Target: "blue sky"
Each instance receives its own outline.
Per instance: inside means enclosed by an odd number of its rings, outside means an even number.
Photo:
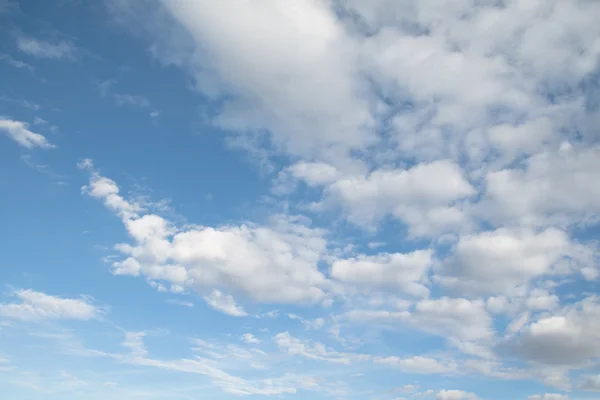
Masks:
[[[0,286],[0,392],[10,399],[275,399],[592,400],[600,398],[600,322],[598,225],[600,212],[600,96],[598,78],[600,71],[600,4],[588,1],[460,1],[400,0],[294,1],[182,0],[30,1],[0,0]]]

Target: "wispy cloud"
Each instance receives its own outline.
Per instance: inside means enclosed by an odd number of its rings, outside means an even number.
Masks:
[[[31,71],[32,73],[35,69],[33,66],[21,60],[16,59],[11,56],[7,54],[1,53],[0,56],[0,61],[1,61],[13,67],[20,69],[25,69]]]
[[[70,41],[66,41],[64,40],[56,42],[45,41],[25,36],[19,36],[17,39],[17,47],[22,52],[35,57],[49,59],[74,61],[77,57],[77,47]]]

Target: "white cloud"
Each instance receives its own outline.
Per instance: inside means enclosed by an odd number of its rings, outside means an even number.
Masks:
[[[573,263],[575,267],[578,261],[587,257],[585,249],[571,242],[566,232],[553,228],[549,228],[539,232],[524,228],[520,229],[499,228],[501,229],[461,237],[455,247],[453,256],[445,262],[445,266],[433,279],[445,286],[469,293],[505,293],[513,291],[519,286],[528,284],[530,280],[549,274],[562,272],[561,268]]]
[[[229,393],[237,395],[262,395],[266,396],[296,393],[297,389],[309,387],[304,377],[287,374],[277,378],[247,380],[230,374],[224,371],[217,360],[197,356],[192,359],[159,360],[151,357],[144,344],[144,338],[148,336],[146,332],[126,332],[122,345],[129,350],[129,354],[119,354],[109,355],[126,364],[177,372],[202,375],[207,377],[218,387]],[[229,359],[241,357],[244,363],[248,363],[248,356],[252,357],[252,353],[244,353],[242,349],[237,348],[229,348],[226,355],[212,354],[218,358],[225,358]],[[200,347],[214,347],[209,344],[200,340],[195,340]],[[242,355],[238,351],[242,350]]]
[[[237,305],[235,301],[232,296],[224,294],[218,290],[213,290],[209,296],[204,297],[204,298],[208,305],[215,309],[224,313],[232,316],[239,317],[247,316],[248,314],[241,306]]]
[[[154,54],[166,62],[182,66],[197,79],[199,88],[208,94],[214,96],[224,92],[235,93],[235,97],[226,103],[217,121],[224,127],[240,131],[268,129],[271,133],[271,139],[278,148],[294,154],[344,154],[345,149],[361,147],[373,140],[374,136],[368,128],[372,126],[372,117],[369,111],[369,103],[360,96],[363,89],[358,79],[354,45],[328,4],[313,0],[301,1],[290,8],[277,1],[265,0],[251,4],[240,4],[229,0],[220,2],[202,1],[169,1],[162,3],[177,23],[173,27],[164,25],[170,18],[156,17],[160,27],[172,31],[172,36],[155,36]],[[139,18],[139,10],[133,6],[113,2],[121,17]],[[193,46],[181,46],[181,38],[191,38]],[[233,6],[236,10],[234,18],[228,12]],[[158,32],[147,32],[154,35]]]
[[[74,60],[76,58],[77,50],[74,44],[69,41],[59,41],[55,43],[32,38],[21,36],[17,38],[17,46],[19,50],[30,55],[41,58],[54,59]]]
[[[528,397],[528,400],[569,400],[569,396],[568,395],[556,394],[551,394],[547,393],[543,395],[533,395]]]
[[[0,316],[8,318],[30,321],[53,320],[63,319],[86,320],[97,318],[103,313],[102,309],[90,303],[90,299],[83,297],[78,299],[70,298],[63,298],[49,295],[31,290],[18,290],[13,294],[21,301],[18,303],[0,303]]]
[[[261,302],[313,303],[325,300],[326,296],[324,289],[328,284],[326,277],[318,270],[317,264],[325,252],[326,244],[323,231],[308,227],[301,219],[279,216],[271,218],[271,226],[242,225],[217,227],[188,227],[178,230],[162,217],[152,214],[139,215],[141,207],[124,199],[119,193],[119,188],[113,180],[93,173],[89,184],[83,191],[93,197],[104,200],[105,205],[116,212],[121,217],[135,244],[123,244],[116,246],[125,256],[124,260],[113,263],[114,273],[119,274],[144,275],[153,280],[165,280],[171,283],[197,289],[202,292],[222,286],[226,286]]]
[[[324,326],[326,321],[325,318],[320,317],[313,319],[308,319],[308,320],[294,314],[288,313],[288,317],[293,320],[298,320],[309,330],[316,330],[320,329]]]
[[[42,135],[31,131],[28,128],[28,124],[24,122],[12,120],[0,117],[0,132],[6,133],[9,137],[22,146],[29,149],[36,147],[47,149],[55,147]]]
[[[362,361],[367,360],[371,357],[367,355],[348,353],[343,353],[327,348],[322,344],[318,342],[312,343],[308,341],[304,341],[293,337],[287,332],[277,334],[274,338],[279,348],[286,351],[289,355],[299,355],[311,359],[325,361],[333,363],[350,364],[356,361]]]
[[[428,271],[432,264],[432,252],[428,250],[421,250],[405,254],[397,253],[393,254],[381,253],[375,256],[368,256],[362,255],[351,259],[337,260],[331,266],[331,276],[341,281],[364,287],[387,288],[406,293],[413,296],[422,297],[427,297],[430,291],[425,285]]]
[[[446,363],[432,358],[420,356],[416,356],[408,358],[401,358],[394,356],[388,357],[377,357],[373,360],[375,363],[389,365],[398,368],[404,372],[410,373],[431,374],[446,374],[456,372],[458,367],[455,363],[451,362]]]
[[[186,307],[190,308],[194,306],[194,303],[187,301],[175,299],[167,299],[166,302],[170,304]]]
[[[252,344],[257,344],[261,343],[261,341],[253,335],[249,333],[245,333],[247,334],[243,334],[241,338],[245,343]]]
[[[484,302],[479,300],[470,300],[462,298],[453,298],[443,297],[443,298],[431,300],[422,300],[416,304],[415,309],[410,318],[410,322],[421,329],[440,335],[466,341],[490,339],[493,335],[493,331],[491,326],[492,320],[487,311]]]
[[[340,204],[349,220],[360,225],[371,225],[387,215],[391,215],[404,221],[414,235],[424,235],[435,234],[452,227],[456,227],[465,223],[466,218],[459,206],[453,204],[457,201],[475,194],[475,190],[464,177],[459,166],[449,161],[442,160],[427,164],[420,164],[408,169],[377,170],[366,176],[343,177],[326,188],[323,203]]]
[[[473,393],[467,392],[460,390],[440,390],[436,395],[436,400],[476,400],[479,398]]]
[[[484,216],[488,216],[495,222],[511,223],[533,226],[545,226],[551,223],[565,225],[595,220],[600,210],[600,189],[596,186],[588,183],[600,180],[600,147],[577,148],[565,143],[561,150],[536,154],[529,158],[524,169],[509,169],[488,173],[487,178],[487,187],[486,196],[482,204]]]

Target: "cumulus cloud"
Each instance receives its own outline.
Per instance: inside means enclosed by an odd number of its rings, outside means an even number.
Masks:
[[[427,297],[430,291],[424,284],[427,280],[427,274],[432,262],[432,252],[427,250],[420,250],[406,254],[393,254],[381,253],[375,256],[360,256],[355,258],[335,261],[331,268],[331,276],[342,281],[365,287],[388,288],[401,291],[410,295],[421,297]]]
[[[28,129],[29,125],[23,122],[0,117],[0,131],[8,135],[13,140],[23,147],[30,149],[36,147],[47,149],[56,147],[48,141],[43,135],[33,132]]]
[[[17,303],[0,303],[0,316],[8,318],[29,321],[57,320],[64,319],[80,320],[84,321],[99,317],[103,313],[102,309],[92,304],[89,298],[84,297],[80,298],[62,298],[31,290],[17,290],[13,295],[21,301]]]
[[[223,286],[262,302],[303,302],[312,303],[324,300],[326,296],[323,287],[327,285],[327,279],[316,267],[325,250],[326,243],[321,230],[311,228],[288,217],[274,218],[270,226],[243,225],[237,226],[176,228],[163,218],[154,214],[141,215],[142,207],[126,200],[119,193],[119,188],[114,181],[93,172],[89,184],[82,190],[93,197],[102,199],[107,207],[119,215],[135,244],[121,244],[116,247],[125,255],[124,259],[113,263],[113,273],[123,275],[144,275],[149,279],[197,289],[202,292]],[[225,299],[228,297],[210,295],[211,299]],[[214,305],[222,303],[210,301]]]
[[[600,304],[597,297],[591,296],[572,304],[567,305],[551,314],[542,315],[538,318],[531,321],[521,332],[519,336],[512,339],[510,343],[504,345],[510,349],[525,358],[540,364],[562,366],[585,366],[587,362],[600,357],[600,327],[598,321],[600,321]]]
[[[455,246],[453,256],[447,260],[441,272],[434,277],[441,284],[463,292],[480,293],[502,293],[514,291],[517,287],[528,284],[531,279],[562,272],[560,267],[564,267],[560,262],[577,264],[577,261],[586,261],[587,251],[570,240],[566,232],[555,228],[549,228],[540,232],[524,228],[519,229],[499,228],[501,229],[461,237]]]
[[[599,181],[597,78],[600,28],[596,21],[600,3],[588,1],[463,1],[444,4],[430,0],[351,0],[343,2],[297,1],[293,7],[275,0],[262,0],[251,3],[178,0],[111,2],[111,10],[130,27],[137,24],[152,40],[151,53],[163,63],[180,67],[195,80],[197,89],[214,101],[218,109],[212,122],[229,131],[233,141],[272,167],[273,193],[286,197],[286,208],[299,210],[328,223],[336,215],[336,235],[356,246],[355,228],[386,242],[386,252],[373,245],[365,255],[354,248],[335,249],[325,232],[302,218],[278,216],[263,224],[246,223],[217,226],[178,226],[124,198],[112,180],[94,174],[85,192],[101,200],[121,217],[133,242],[116,247],[124,257],[111,265],[114,273],[145,277],[163,290],[194,288],[205,296],[215,290],[260,302],[303,304],[329,303],[340,293],[349,304],[361,303],[355,297],[393,290],[412,297],[415,303],[400,309],[377,309],[369,300],[341,312],[338,322],[408,327],[442,337],[458,351],[484,360],[470,361],[482,371],[501,370],[490,360],[507,348],[546,371],[537,375],[548,384],[565,382],[565,369],[584,367],[596,355],[593,319],[596,300],[592,298],[568,305],[558,286],[583,278],[598,279],[597,250],[577,234],[598,222],[600,192],[594,182]],[[281,336],[305,355],[336,358],[334,352]],[[474,394],[450,390],[432,394],[441,399],[474,398]],[[403,366],[411,358],[388,359]],[[503,377],[517,375],[513,370],[503,369]],[[494,346],[503,334],[505,343]]]
[[[369,226],[389,214],[404,221],[415,235],[425,235],[439,233],[450,227],[456,227],[466,222],[466,218],[456,201],[475,194],[475,190],[464,177],[459,166],[447,160],[443,160],[430,163],[422,164],[406,169],[377,170],[366,176],[352,176],[340,179],[326,188],[324,203],[341,204],[349,220],[358,224]]]

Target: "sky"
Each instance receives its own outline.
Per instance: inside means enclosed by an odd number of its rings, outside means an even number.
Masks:
[[[0,394],[10,400],[221,400],[240,399],[495,400],[600,400],[600,2],[585,0],[165,0],[0,0]]]

